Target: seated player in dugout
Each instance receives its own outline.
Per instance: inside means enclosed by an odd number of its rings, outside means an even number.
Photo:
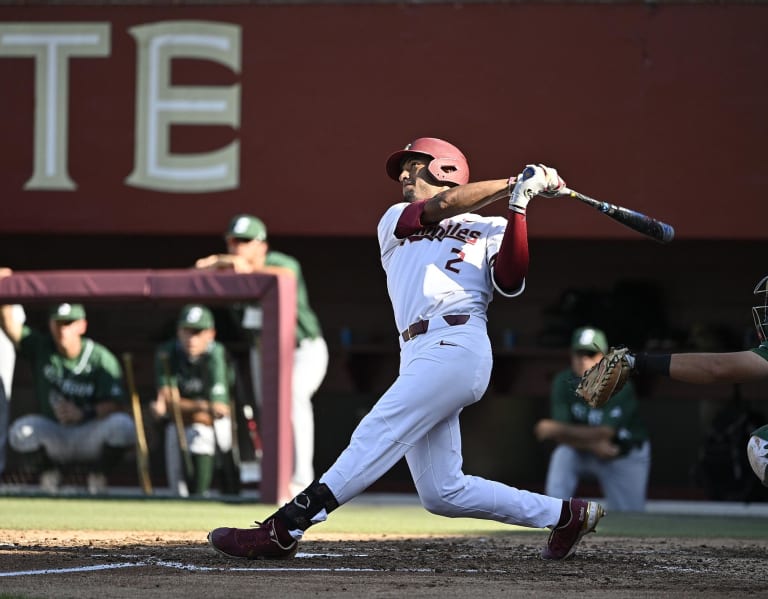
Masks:
[[[555,442],[556,446],[551,455],[547,473],[545,491],[547,495],[567,499],[575,493],[580,483],[591,477],[598,481],[606,500],[606,509],[614,511],[644,511],[651,460],[651,448],[646,429],[638,413],[639,406],[634,385],[630,382],[601,408],[590,408],[574,393],[582,375],[591,367],[599,362],[608,350],[607,338],[602,330],[592,327],[583,327],[574,331],[570,348],[570,367],[559,372],[553,380],[550,394],[551,416],[536,423],[534,432],[538,440]]]
[[[108,477],[123,459],[125,452],[135,446],[135,429],[133,419],[126,413],[127,401],[120,364],[115,356],[104,346],[85,336],[87,325],[85,308],[80,304],[61,303],[50,309],[47,332],[37,331],[13,318],[13,306],[5,305],[1,309],[0,325],[17,348],[18,356],[30,364],[40,413],[21,416],[12,423],[9,433],[9,442],[12,449],[21,454],[23,466],[31,474],[39,474],[40,489],[48,493],[57,493],[62,482],[64,468],[87,468],[86,482],[89,493],[100,494],[107,491]]]
[[[165,460],[168,485],[172,494],[188,497],[191,490],[194,495],[204,496],[209,494],[213,480],[217,453],[229,458],[232,447],[232,427],[229,390],[231,381],[229,367],[224,346],[215,340],[216,333],[214,317],[207,307],[195,303],[183,307],[178,316],[176,336],[157,347],[155,355],[157,397],[149,406],[155,417],[165,422]],[[182,437],[178,432],[183,429]]]

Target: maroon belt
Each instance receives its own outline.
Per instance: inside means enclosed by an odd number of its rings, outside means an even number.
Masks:
[[[401,332],[402,339],[406,342],[412,339],[416,336],[426,333],[429,327],[429,320],[420,320],[408,326],[408,328]],[[441,318],[450,326],[462,325],[468,322],[470,317],[469,315],[446,315]]]

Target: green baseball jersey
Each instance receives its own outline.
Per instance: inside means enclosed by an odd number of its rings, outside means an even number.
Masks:
[[[155,355],[155,362],[156,384],[158,388],[168,385],[174,385],[178,387],[181,397],[189,399],[203,399],[213,402],[229,404],[230,400],[229,395],[229,371],[224,347],[221,343],[214,341],[210,343],[206,352],[194,360],[190,359],[175,337],[159,346]],[[164,352],[169,358],[170,382],[166,377],[160,357]]]
[[[632,448],[638,446],[648,439],[648,432],[639,417],[638,410],[639,406],[633,382],[628,380],[624,387],[601,408],[590,408],[575,392],[581,377],[576,376],[570,368],[558,373],[553,380],[550,398],[552,419],[565,423],[595,426],[610,426],[616,430],[615,442],[621,449],[620,455],[624,455]]]
[[[758,347],[752,350],[755,353],[767,360],[768,360],[768,340],[766,340]]]
[[[316,338],[322,336],[319,320],[309,304],[308,293],[299,262],[294,258],[283,253],[275,251],[268,251],[266,257],[265,265],[287,268],[295,274],[297,281],[297,324],[296,333],[298,342],[308,338]]]
[[[22,330],[19,346],[19,355],[30,363],[33,373],[35,392],[43,415],[55,419],[51,403],[62,397],[68,399],[85,411],[87,417],[91,414],[95,404],[104,401],[116,401],[123,404],[126,400],[126,396],[121,367],[117,359],[106,347],[86,337],[82,337],[82,348],[80,354],[72,359],[67,358],[59,353],[50,334],[34,330],[25,325]]]

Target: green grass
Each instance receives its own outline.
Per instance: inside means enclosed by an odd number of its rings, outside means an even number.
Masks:
[[[217,526],[247,527],[255,520],[263,519],[274,511],[274,505],[205,501],[134,499],[24,498],[2,497],[0,501],[0,528],[18,530],[45,530],[200,531],[202,539],[206,531]],[[544,534],[545,531],[513,527],[495,522],[471,519],[450,519],[430,514],[417,505],[366,505],[354,503],[339,509],[329,520],[313,530],[329,533],[404,535],[490,535],[514,532],[519,533]],[[607,516],[599,526],[599,534],[609,536],[665,537],[768,538],[768,518],[737,516],[669,516],[653,514],[624,514],[614,513]]]

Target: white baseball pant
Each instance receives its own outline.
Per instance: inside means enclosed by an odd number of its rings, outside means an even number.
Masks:
[[[327,485],[341,505],[358,495],[395,465],[399,459],[405,456],[423,506],[429,511],[443,516],[479,518],[532,527],[544,527],[556,524],[561,514],[562,500],[514,488],[495,481],[465,474],[462,470],[462,454],[459,416],[463,408],[479,400],[487,388],[492,366],[491,348],[483,320],[473,317],[467,324],[430,331],[403,344],[399,376],[360,423],[354,432],[348,446],[319,481]],[[317,522],[325,518],[323,512],[314,518]]]

